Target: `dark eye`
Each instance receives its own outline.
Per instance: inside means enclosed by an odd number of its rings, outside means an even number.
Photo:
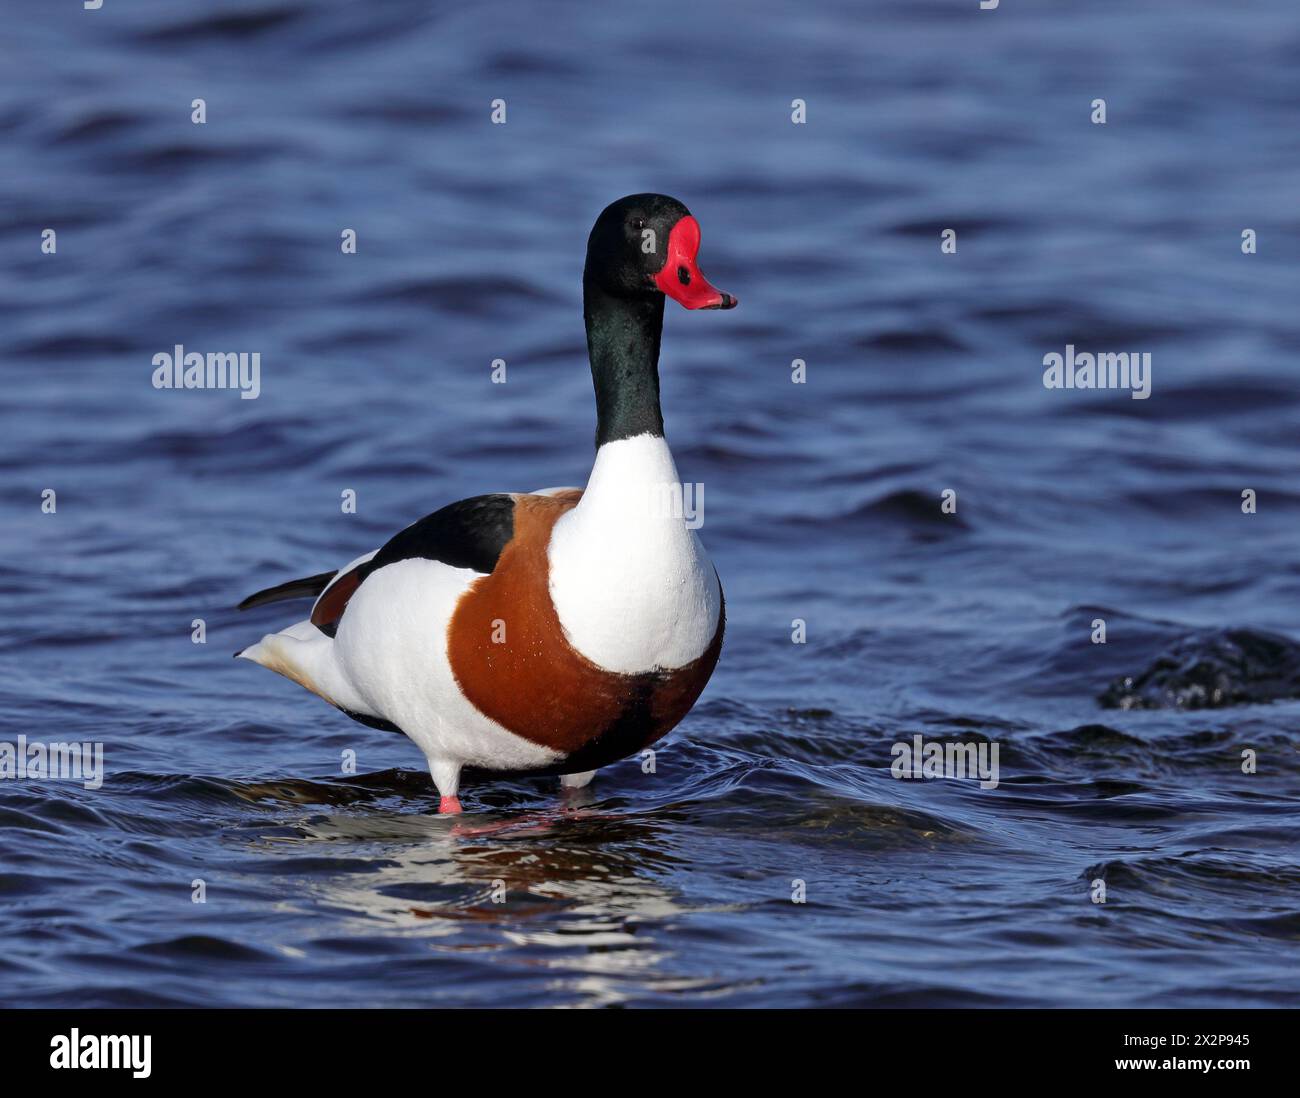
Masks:
[[[646,226],[646,220],[642,217],[634,217],[630,223],[632,228],[638,231],[643,230]]]
[[[689,285],[691,280],[691,276],[687,267],[683,266],[679,266],[677,270],[677,275],[679,282],[683,285]]]

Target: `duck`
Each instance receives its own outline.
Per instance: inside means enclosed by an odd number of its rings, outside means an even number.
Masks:
[[[675,727],[694,706],[719,661],[725,628],[725,601],[717,572],[681,505],[682,484],[664,433],[658,364],[666,298],[690,310],[730,310],[738,299],[715,288],[699,271],[700,225],[683,203],[667,195],[648,193],[623,197],[602,210],[589,234],[583,276],[583,310],[596,410],[595,456],[586,487],[491,493],[455,501],[409,525],[381,547],[344,566],[260,590],[238,604],[243,611],[286,600],[314,598],[309,616],[235,653],[300,685],[361,724],[406,735],[423,753],[444,815],[461,813],[460,786],[465,777],[559,776],[562,788],[583,788],[601,767],[644,751]]]

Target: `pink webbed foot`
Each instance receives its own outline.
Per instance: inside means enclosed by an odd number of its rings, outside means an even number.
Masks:
[[[462,813],[462,807],[457,796],[443,796],[440,798],[439,811],[440,814],[445,814],[456,815]]]

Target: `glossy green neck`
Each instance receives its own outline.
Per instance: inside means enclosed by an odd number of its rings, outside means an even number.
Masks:
[[[663,436],[663,422],[660,404],[658,366],[665,297],[659,293],[616,298],[584,278],[584,318],[597,407],[597,447],[616,440],[646,434]]]

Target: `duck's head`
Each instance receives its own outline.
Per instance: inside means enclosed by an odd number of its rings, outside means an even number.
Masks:
[[[729,309],[737,306],[737,298],[712,286],[698,269],[697,256],[701,237],[699,224],[683,203],[666,195],[649,193],[626,196],[610,204],[599,216],[589,237],[583,281],[614,297],[633,298],[666,295],[689,309]]]

